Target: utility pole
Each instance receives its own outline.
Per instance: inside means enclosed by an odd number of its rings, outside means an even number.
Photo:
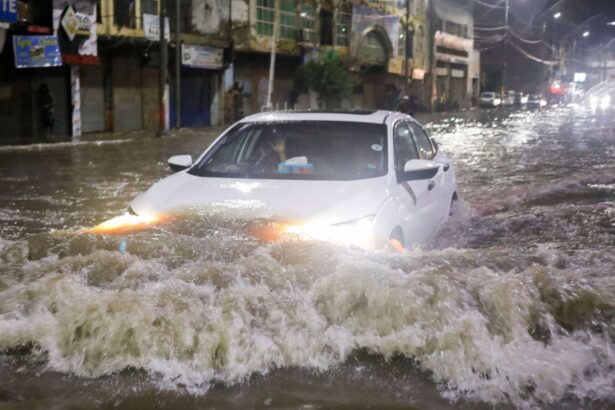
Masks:
[[[176,0],[176,20],[175,24],[176,28],[175,33],[176,46],[175,55],[175,128],[178,129],[181,127],[181,45],[180,32],[181,34],[180,25],[180,0]]]
[[[506,79],[507,63],[508,36],[509,26],[509,0],[506,0],[505,9],[505,19],[504,48],[503,66],[502,75],[502,83],[501,90],[502,98],[505,88]]]
[[[269,73],[268,88],[266,104],[267,109],[270,110],[272,107],[272,95],[274,87],[274,79],[275,67],[276,53],[277,37],[279,22],[279,16],[280,0],[275,0],[274,5],[274,23],[272,36],[271,43],[270,66]]]
[[[410,20],[411,0],[406,0],[406,15],[405,34],[404,32],[405,40],[404,61],[404,95],[407,96],[409,95],[409,83],[408,79],[409,75],[409,57],[408,55],[410,36],[409,37]]]
[[[435,0],[428,0],[428,25],[429,29],[428,40],[428,61],[430,73],[429,74],[429,86],[430,111],[434,112],[434,105],[436,94],[434,91],[436,80],[436,65],[435,52],[436,48],[435,43],[435,27],[436,19]]]
[[[159,128],[158,137],[162,136],[165,132],[166,128],[166,112],[165,95],[167,79],[167,62],[168,58],[167,51],[167,46],[165,34],[166,6],[166,0],[162,0],[160,3],[160,8],[159,31],[160,36],[159,40],[160,44],[160,60],[159,93]]]

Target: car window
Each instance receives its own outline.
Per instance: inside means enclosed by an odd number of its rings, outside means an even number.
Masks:
[[[425,131],[421,126],[413,122],[409,124],[412,128],[412,130],[414,135],[421,159],[426,159],[430,160],[434,158],[435,154],[432,143],[430,139]]]
[[[403,122],[397,125],[395,129],[394,140],[395,167],[396,171],[403,172],[404,166],[406,162],[412,159],[418,159],[419,155],[409,127],[407,123]]]
[[[188,172],[193,175],[200,176],[241,178],[336,180],[354,180],[377,177],[386,174],[387,166],[386,124],[359,123],[336,121],[284,121],[282,122],[265,122],[243,123],[231,130],[201,159]]]

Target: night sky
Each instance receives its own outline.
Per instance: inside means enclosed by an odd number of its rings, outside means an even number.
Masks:
[[[500,91],[503,67],[506,63],[505,80],[506,88],[530,92],[541,92],[547,85],[550,68],[523,55],[522,50],[534,57],[548,61],[557,61],[557,49],[561,46],[570,53],[571,45],[574,39],[578,59],[615,38],[615,26],[607,26],[608,21],[615,21],[615,0],[510,0],[510,12],[509,19],[510,29],[507,46],[503,40],[504,31],[495,29],[504,25],[504,0],[481,0],[475,3],[475,47],[481,51],[481,62],[484,74],[482,90]],[[554,13],[561,13],[560,19],[554,19]],[[586,37],[581,36],[586,30],[591,34]],[[485,3],[494,6],[489,7],[479,3]]]

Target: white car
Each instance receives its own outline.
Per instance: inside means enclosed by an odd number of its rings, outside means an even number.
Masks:
[[[502,100],[498,94],[494,92],[483,92],[480,96],[479,103],[481,107],[497,107],[501,106]]]
[[[253,207],[255,215],[267,214],[287,234],[311,239],[336,241],[368,248],[381,247],[389,243],[398,248],[423,242],[430,238],[448,218],[453,200],[457,199],[457,186],[454,168],[444,153],[415,119],[405,114],[382,111],[343,112],[275,112],[255,114],[243,119],[225,131],[193,162],[189,155],[172,156],[168,162],[174,173],[158,182],[131,202],[129,209],[134,224],[155,221],[159,215],[171,214],[179,210],[226,206],[233,208],[244,206]]]

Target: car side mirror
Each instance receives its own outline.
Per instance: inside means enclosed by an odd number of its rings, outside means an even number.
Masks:
[[[417,159],[413,159],[405,162],[403,174],[400,178],[404,181],[415,180],[424,180],[432,178],[436,175],[439,169],[440,165],[439,163],[434,161],[428,160]]]
[[[171,170],[175,173],[183,170],[189,168],[192,164],[192,159],[191,155],[176,155],[169,158],[167,162]]]

